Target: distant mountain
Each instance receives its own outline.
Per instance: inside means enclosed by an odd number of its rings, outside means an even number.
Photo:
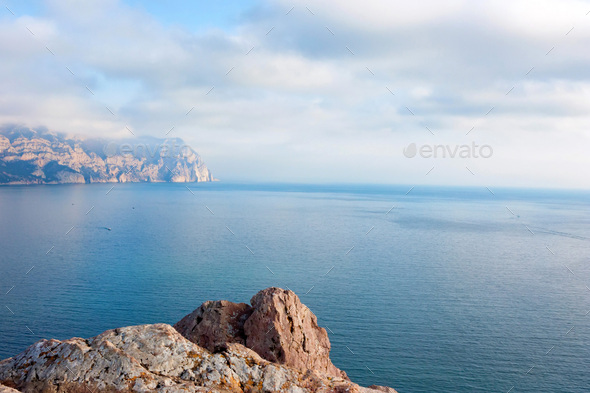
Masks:
[[[215,180],[207,167],[198,154],[180,139],[176,138],[165,139],[149,138],[109,141],[97,139],[69,138],[63,134],[50,132],[45,129],[32,129],[14,126],[0,127],[0,184],[46,184],[79,183],[136,182],[203,182]]]

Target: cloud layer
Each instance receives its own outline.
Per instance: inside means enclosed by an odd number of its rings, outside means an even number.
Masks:
[[[0,25],[1,77],[0,122],[49,127],[53,130],[112,138],[129,136],[128,128],[137,134],[182,137],[201,153],[216,177],[227,180],[363,182],[561,187],[590,187],[590,178],[583,173],[590,163],[590,53],[587,49],[590,38],[590,3],[579,1],[543,1],[534,5],[523,1],[415,1],[410,3],[382,1],[261,2],[236,12],[234,25],[203,29],[196,25],[163,23],[161,15],[151,14],[141,8],[113,0],[84,3],[51,0],[32,13],[21,9],[15,1],[2,16]],[[473,143],[492,145],[495,153],[489,159],[405,158],[401,150],[410,143],[453,146]]]

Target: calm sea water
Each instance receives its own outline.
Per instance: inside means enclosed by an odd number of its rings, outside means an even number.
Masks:
[[[407,196],[408,187],[346,186],[229,185],[217,184],[181,184],[127,184],[101,185],[0,187],[0,357],[12,356],[40,338],[90,337],[112,327],[159,322],[174,323],[209,298],[247,302],[258,290],[271,286],[289,287],[317,314],[320,324],[329,329],[334,363],[358,383],[390,385],[402,392],[506,392],[514,385],[512,392],[581,392],[590,390],[590,289],[590,194],[582,191],[494,190],[494,196],[485,189],[415,187]]]

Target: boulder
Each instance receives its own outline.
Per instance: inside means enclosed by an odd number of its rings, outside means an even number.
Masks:
[[[331,345],[326,330],[318,326],[316,316],[303,304],[294,292],[272,287],[259,292],[251,299],[253,311],[245,323],[244,330],[246,337],[246,346],[257,352],[264,359],[303,370],[311,369],[326,374],[341,377],[347,377],[344,373],[333,365],[329,357]]]
[[[175,324],[174,328],[183,336],[194,343],[213,352],[223,348],[226,343],[233,343],[246,344],[246,338],[244,332],[244,324],[246,320],[252,313],[252,308],[248,305],[244,303],[236,303],[223,300],[219,301],[208,301],[204,303],[198,308]]]
[[[227,343],[238,343],[246,346],[268,361],[293,367],[303,371],[312,370],[332,376],[346,378],[346,374],[333,365],[329,357],[330,343],[326,330],[318,326],[316,316],[303,304],[295,293],[289,290],[272,287],[261,291],[252,297],[250,306],[244,303],[234,303],[226,301],[208,301],[174,325],[178,332],[194,343],[214,352],[222,348]]]

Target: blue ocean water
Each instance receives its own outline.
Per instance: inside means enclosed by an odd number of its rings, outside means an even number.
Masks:
[[[577,191],[517,190],[464,188],[419,187],[387,186],[230,185],[221,183],[195,184],[124,184],[108,185],[22,186],[0,188],[0,358],[12,356],[40,338],[90,337],[112,327],[159,322],[173,323],[208,299],[223,299],[246,302],[259,290],[273,285],[294,290],[329,331],[333,362],[358,383],[389,385],[402,392],[508,392],[580,392],[590,390],[590,288],[590,193]]]

